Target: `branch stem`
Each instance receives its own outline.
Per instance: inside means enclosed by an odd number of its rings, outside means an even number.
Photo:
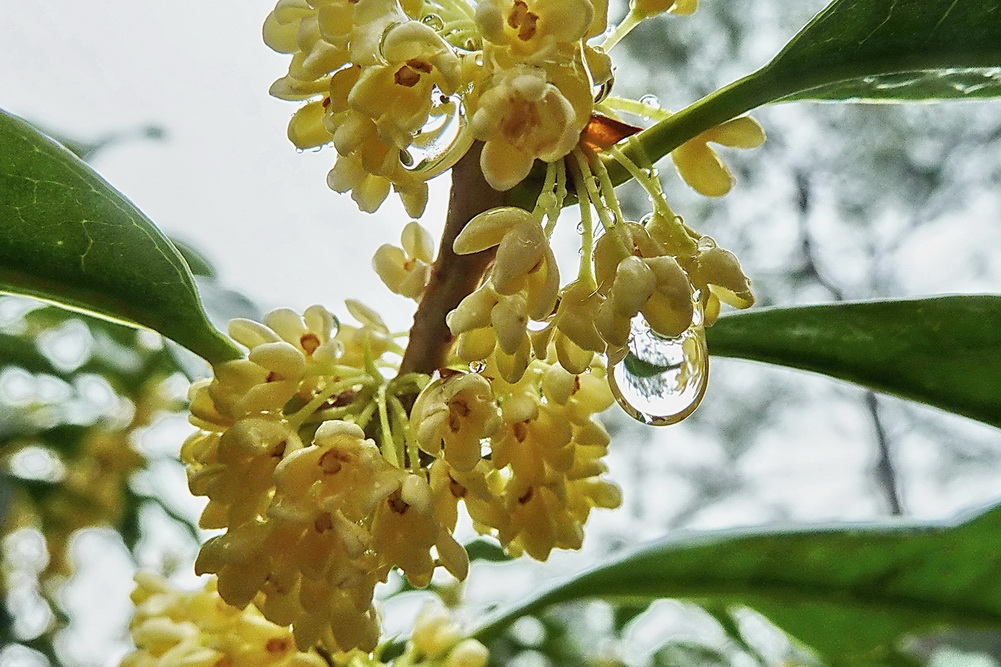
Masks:
[[[453,337],[445,322],[446,315],[457,306],[462,299],[478,287],[485,272],[494,258],[495,250],[491,249],[468,255],[457,255],[452,248],[454,240],[472,218],[482,212],[504,204],[506,194],[492,189],[483,177],[479,160],[482,144],[478,142],[452,167],[452,187],[445,227],[427,288],[415,314],[408,343],[399,371],[400,375],[416,372],[430,374],[444,366]]]

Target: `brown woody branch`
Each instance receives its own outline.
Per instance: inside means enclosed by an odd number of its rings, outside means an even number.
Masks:
[[[416,312],[407,347],[399,371],[401,375],[409,372],[430,373],[443,367],[453,338],[445,322],[446,315],[457,306],[462,299],[478,287],[494,256],[494,248],[470,255],[456,255],[451,247],[455,239],[469,221],[478,214],[505,203],[505,193],[492,189],[483,177],[479,161],[482,144],[478,141],[452,169],[452,186],[447,217],[437,257],[431,271],[429,283]]]

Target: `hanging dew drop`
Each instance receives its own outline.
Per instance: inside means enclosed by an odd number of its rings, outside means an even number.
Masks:
[[[702,252],[706,252],[711,250],[717,247],[717,245],[713,238],[708,236],[702,236],[698,241],[697,246],[698,250]]]
[[[648,425],[660,426],[678,423],[693,413],[702,400],[708,383],[709,361],[701,315],[696,308],[696,318],[691,327],[676,338],[666,338],[654,332],[640,314],[633,320],[631,338],[625,353],[617,360],[610,359],[609,383],[614,397],[625,412],[638,421]]]

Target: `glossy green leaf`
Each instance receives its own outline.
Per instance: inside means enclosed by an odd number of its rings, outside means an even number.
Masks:
[[[812,371],[927,404],[1001,427],[1001,302],[1001,296],[981,296],[956,296],[917,300],[846,303],[795,308],[764,309],[726,316],[706,330],[711,354],[761,361]]]
[[[903,101],[983,98],[1001,95],[1001,0],[835,0],[817,16],[765,67],[719,90],[623,142],[625,153],[636,162],[656,161],[703,132],[762,105],[779,101],[802,100]],[[629,175],[616,161],[609,159],[607,167],[614,182],[622,183]],[[526,190],[539,185],[534,182],[511,193],[514,201],[525,201]]]
[[[138,209],[66,149],[46,137],[19,118],[0,112],[0,290],[33,296],[160,332],[213,363],[239,356],[239,351],[210,324],[203,310],[190,271],[178,251]]]
[[[795,99],[897,99],[901,100],[959,98],[1001,94],[1001,77],[997,70],[1001,65],[1001,0],[838,0],[830,5],[805,27],[762,72]],[[971,79],[978,71],[981,76]]]
[[[814,529],[783,529],[686,534],[653,544],[556,585],[493,617],[474,634],[480,640],[492,639],[517,618],[558,603],[587,598],[636,601],[663,598],[685,599],[712,605],[747,605],[762,613],[833,663],[853,665],[876,665],[892,656],[904,635],[929,631],[942,626],[1001,629],[1001,587],[994,585],[1001,574],[1001,552],[997,548],[997,536],[1001,530],[1001,509],[995,509],[967,523],[839,525]]]
[[[798,101],[899,102],[914,102],[943,100],[952,98],[969,100],[1001,97],[1001,67],[990,68],[961,68],[887,74],[837,82],[787,96],[780,101]]]

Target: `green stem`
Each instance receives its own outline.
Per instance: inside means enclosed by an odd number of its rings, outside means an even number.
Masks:
[[[770,75],[770,70],[766,68],[739,80],[715,92],[673,115],[632,137],[622,151],[633,163],[642,161],[635,144],[641,145],[643,150],[654,163],[683,144],[708,130],[781,96],[782,85]],[[628,170],[610,156],[603,155],[611,179],[617,186],[629,178]]]
[[[713,93],[630,138],[622,152],[634,162],[642,163],[640,148],[654,163],[681,145],[708,130],[764,104],[784,97],[799,89],[799,85],[794,85],[789,80],[776,78],[770,65]],[[534,203],[540,191],[541,179],[530,177],[507,193],[507,202],[512,204],[530,202]],[[615,186],[631,178],[628,170],[610,155],[603,153],[598,156],[604,161],[611,181]],[[575,198],[568,196],[565,205],[574,204]]]
[[[487,210],[504,204],[504,193],[493,190],[486,182],[480,170],[479,159],[482,144],[478,143],[452,168],[452,190],[446,224],[428,285],[415,314],[408,344],[401,363],[399,375],[415,372],[429,374],[444,366],[447,354],[453,339],[451,332],[445,322],[445,316],[478,286],[495,253],[493,249],[467,255],[456,255],[451,244],[472,217]]]

